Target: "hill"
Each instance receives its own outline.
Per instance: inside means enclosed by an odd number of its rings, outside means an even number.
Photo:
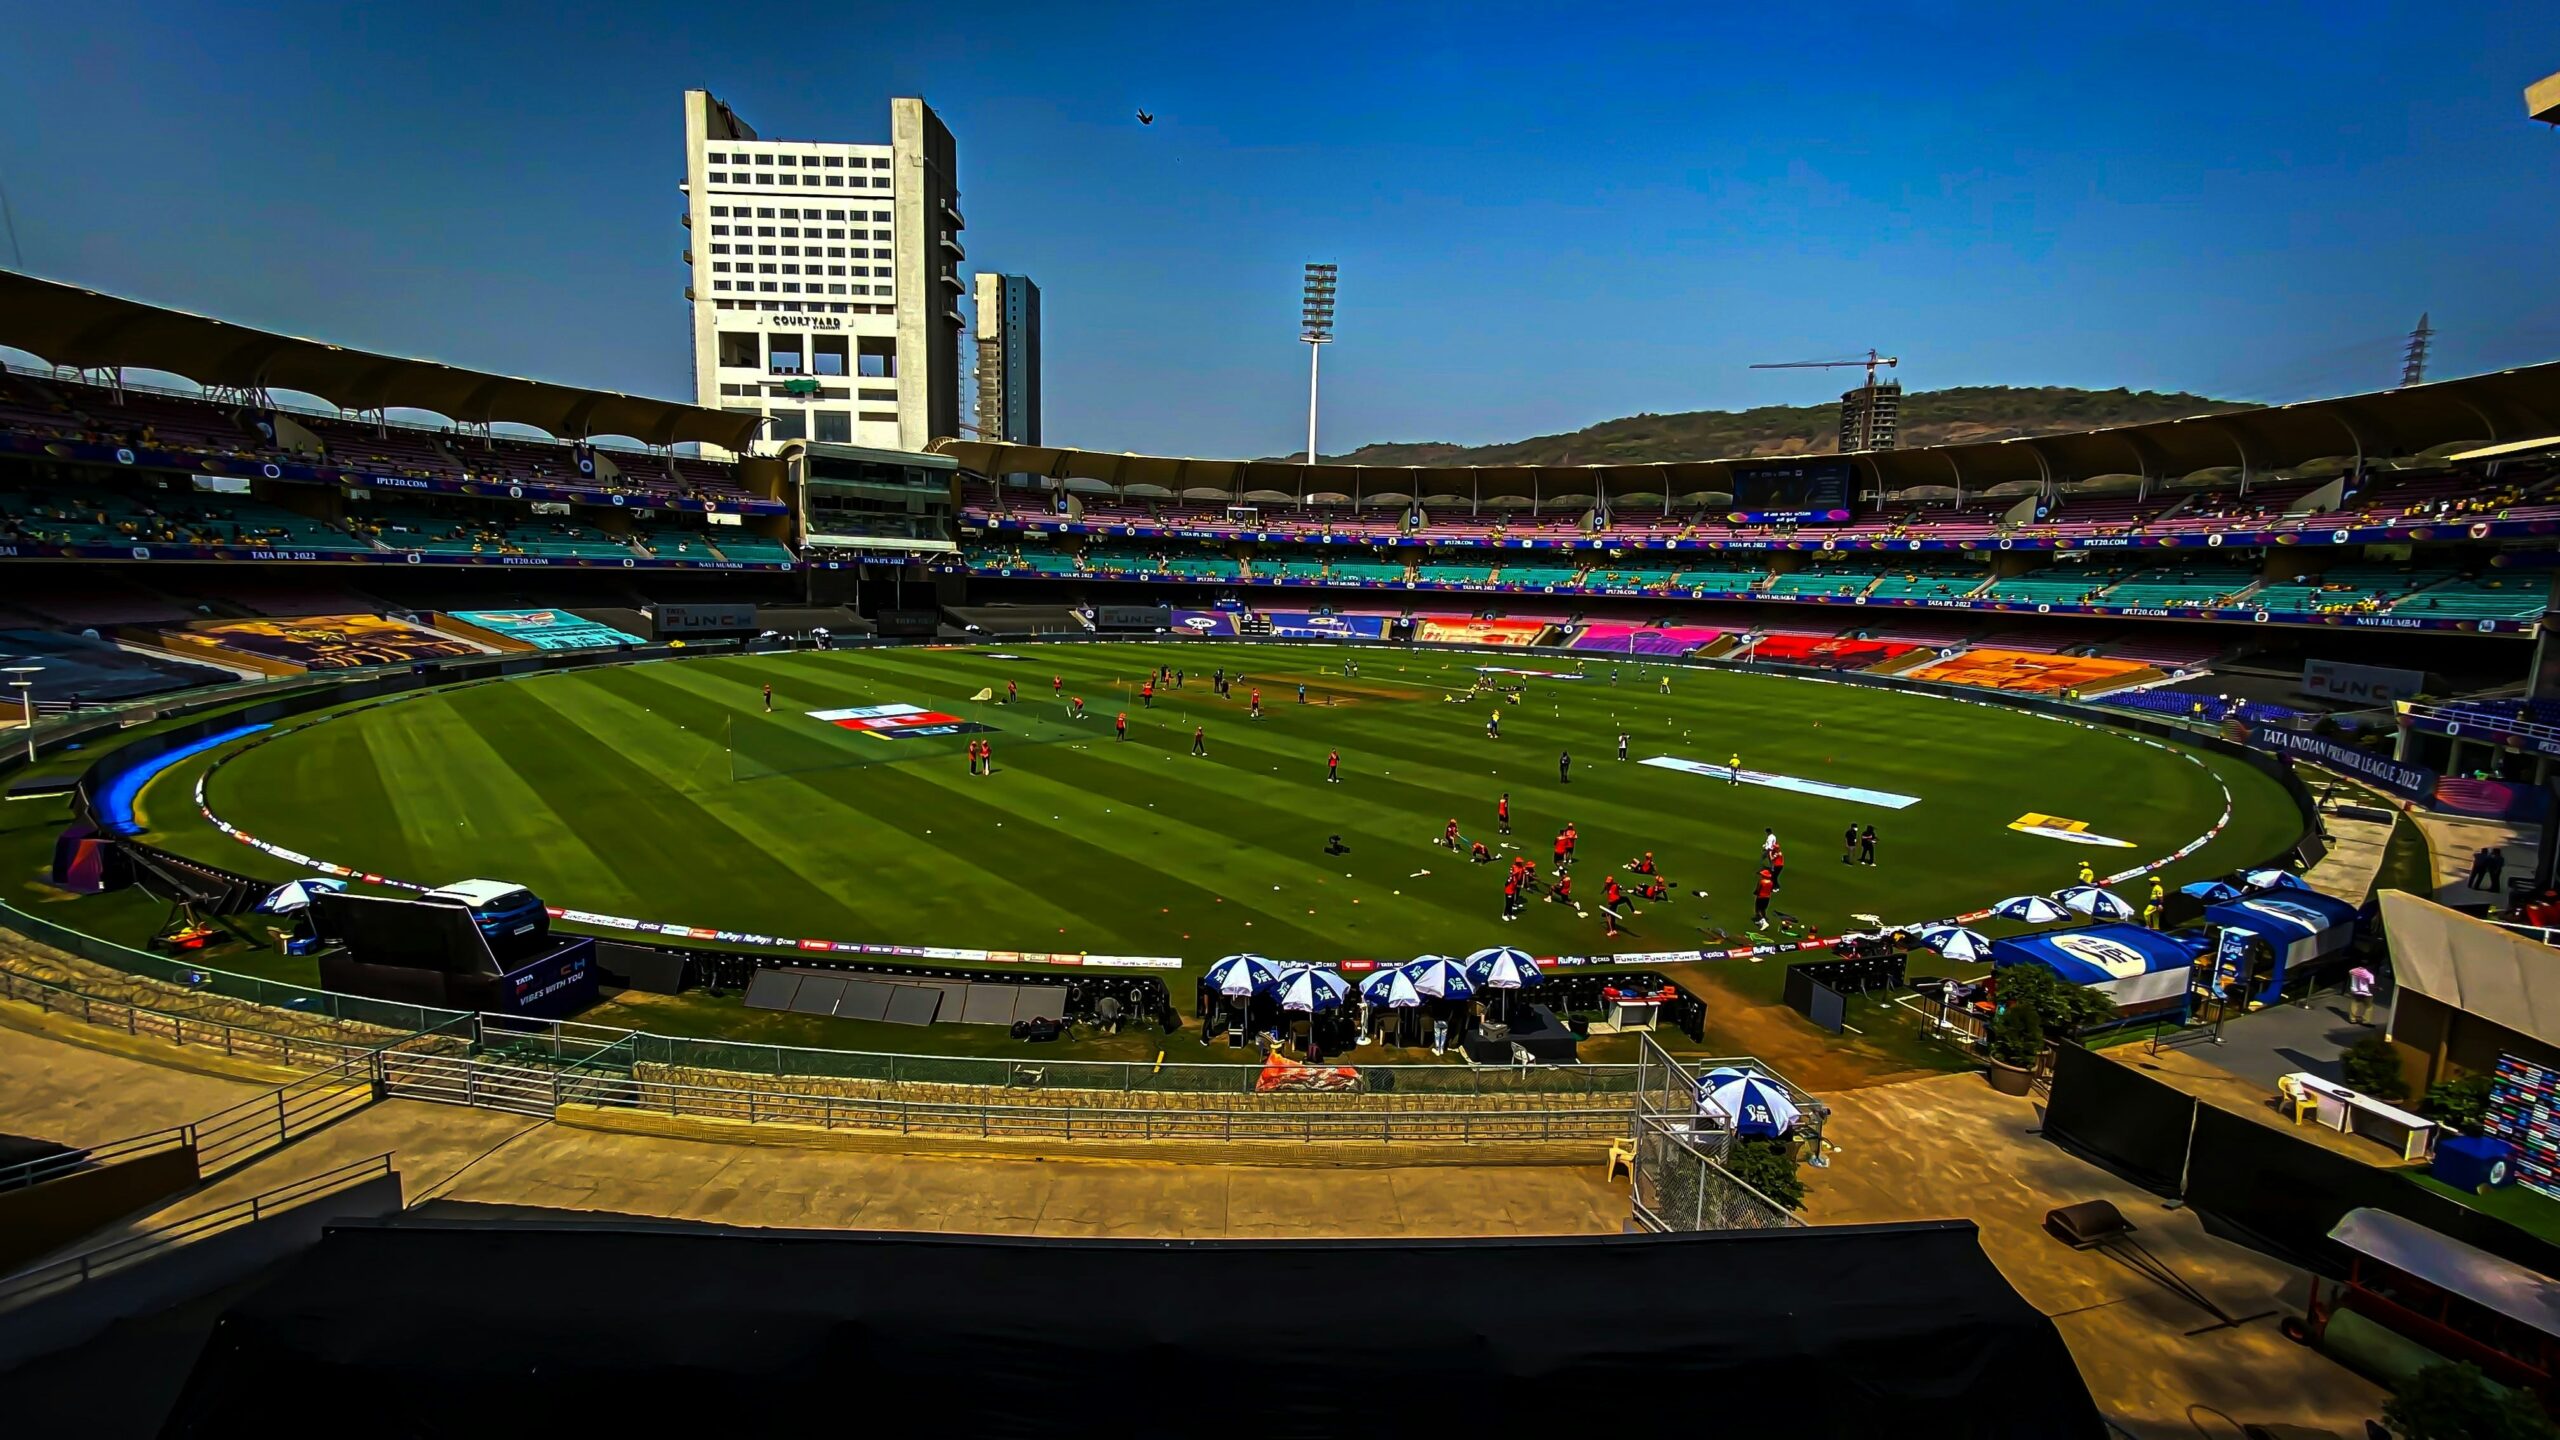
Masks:
[[[1764,406],[1747,410],[1635,415],[1570,432],[1484,446],[1426,442],[1380,443],[1326,458],[1329,462],[1371,465],[1563,465],[1829,453],[1835,450],[1840,405],[1834,402],[1810,406]],[[2186,393],[2046,387],[1979,386],[1906,393],[1901,411],[1901,442],[1905,449],[1955,441],[1999,440],[2024,435],[2062,433],[2252,407]]]

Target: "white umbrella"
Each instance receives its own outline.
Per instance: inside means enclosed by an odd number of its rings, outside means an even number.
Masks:
[[[2250,871],[2243,877],[2247,886],[2252,890],[2275,889],[2308,889],[2307,884],[2294,873],[2278,869],[2269,868]]]
[[[346,890],[347,882],[341,879],[313,877],[286,883],[267,895],[256,908],[261,912],[279,915],[297,913],[313,904],[319,894]]]
[[[1277,992],[1279,1006],[1282,1010],[1309,1013],[1339,1007],[1350,992],[1350,985],[1336,972],[1299,964],[1284,970],[1279,977]]]
[[[1221,994],[1230,998],[1247,998],[1275,984],[1277,972],[1270,962],[1258,955],[1243,953],[1222,958],[1205,973],[1209,984]]]
[[[2132,921],[2138,917],[2135,908],[2119,896],[2098,885],[2075,886],[2058,893],[2056,897],[2067,909],[2099,920]]]
[[[1991,953],[1991,940],[1978,932],[1951,925],[1924,927],[1918,934],[1921,944],[1958,963],[1972,963],[1987,960]]]
[[[2002,917],[2033,924],[2049,923],[2067,918],[2069,912],[2048,897],[2030,894],[2008,898],[1991,907],[1991,913]]]
[[[1422,956],[1403,968],[1402,973],[1407,975],[1420,995],[1428,999],[1461,1000],[1471,999],[1477,988],[1475,979],[1460,961],[1448,957]]]

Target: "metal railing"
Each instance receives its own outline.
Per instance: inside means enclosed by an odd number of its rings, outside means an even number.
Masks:
[[[0,1280],[0,1309],[16,1307],[67,1290],[127,1267],[173,1247],[257,1222],[283,1211],[394,1173],[391,1154],[386,1153],[299,1180],[218,1208],[142,1230],[90,1250],[42,1264]]]
[[[1730,1122],[1709,1117],[1699,1099],[1697,1077],[1716,1064],[1673,1057],[1647,1034],[1640,1051],[1638,1084],[1632,1122],[1631,1200],[1637,1222],[1659,1233],[1792,1227],[1803,1224],[1791,1211],[1740,1179],[1724,1166],[1737,1140]],[[1821,1154],[1820,1127],[1828,1108],[1755,1062],[1750,1066],[1759,1077],[1785,1090],[1801,1110],[1793,1140]]]
[[[631,1063],[779,1078],[820,1078],[893,1084],[1018,1085],[1025,1062],[1010,1058],[844,1051],[632,1032]],[[1372,1093],[1475,1095],[1522,1094],[1580,1094],[1626,1096],[1635,1087],[1634,1065],[1480,1066],[1436,1064],[1356,1066],[1359,1089]],[[1237,1063],[1053,1060],[1043,1058],[1029,1067],[1044,1073],[1044,1088],[1104,1091],[1213,1094],[1253,1092],[1259,1068]]]
[[[562,1101],[676,1117],[898,1134],[1063,1140],[1362,1142],[1384,1143],[1590,1140],[1626,1134],[1628,1119],[1625,1107],[1499,1110],[1447,1109],[1420,1110],[1356,1109],[1259,1110],[1239,1108],[1141,1110],[1099,1107],[1010,1105],[792,1093],[682,1084],[590,1072],[562,1079],[557,1094]]]
[[[130,1160],[192,1144],[191,1127],[181,1125],[81,1148],[74,1148],[0,1168],[0,1193],[32,1187],[95,1166]]]
[[[69,928],[0,900],[0,926],[83,959],[191,994],[252,1004],[348,1024],[374,1027],[391,1034],[410,1034],[444,1024],[469,1012],[358,996],[226,971],[129,947]]]
[[[205,1172],[255,1157],[372,1104],[380,1096],[374,1080],[378,1054],[368,1052],[184,1127],[196,1150],[199,1169]]]
[[[216,1049],[226,1055],[290,1069],[329,1068],[371,1052],[377,1046],[350,1040],[303,1035],[168,1011],[123,1000],[96,997],[73,988],[0,970],[0,998],[35,1005],[40,1011],[73,1017],[85,1024],[182,1045]]]

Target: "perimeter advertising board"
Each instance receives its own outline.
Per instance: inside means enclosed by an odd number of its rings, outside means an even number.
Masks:
[[[2417,696],[2425,687],[2425,675],[2417,671],[2322,660],[2306,660],[2298,688],[2302,694],[2354,704],[2378,706]]]
[[[757,606],[751,603],[723,604],[658,604],[651,613],[656,638],[704,634],[751,634],[759,629]]]

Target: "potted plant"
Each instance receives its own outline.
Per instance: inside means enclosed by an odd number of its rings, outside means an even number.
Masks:
[[[2044,1028],[2039,1010],[2028,996],[2005,996],[1988,1032],[1989,1082],[2001,1093],[2022,1096],[2029,1092],[2031,1079],[2044,1045]]]

